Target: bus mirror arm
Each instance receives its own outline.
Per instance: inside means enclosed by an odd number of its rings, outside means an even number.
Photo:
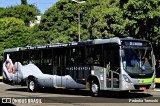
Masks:
[[[124,57],[125,55],[124,50],[121,50],[121,56]]]
[[[156,66],[155,54],[154,56],[153,54],[153,65]]]

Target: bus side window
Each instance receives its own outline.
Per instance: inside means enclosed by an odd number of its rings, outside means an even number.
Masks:
[[[100,56],[98,54],[94,56],[94,64],[100,64]]]
[[[91,55],[87,55],[86,62],[86,64],[93,64],[93,59]]]
[[[72,50],[70,56],[70,64],[74,64],[75,62],[75,54]]]
[[[91,52],[92,48],[90,46],[88,47],[86,47],[86,56],[85,63],[88,64],[93,64],[93,56],[92,58],[93,54],[92,56],[92,50]]]
[[[83,64],[85,60],[85,47],[79,47],[71,49],[70,58],[70,64]]]
[[[117,71],[115,70],[119,71],[117,70],[120,66],[119,57],[120,59],[119,54],[119,50],[117,46],[111,46],[110,51],[108,53],[110,65],[110,69],[113,71]]]

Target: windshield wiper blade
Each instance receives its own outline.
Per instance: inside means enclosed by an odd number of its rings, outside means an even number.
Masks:
[[[144,59],[146,55],[148,48],[145,48],[145,52],[143,58],[141,59]]]
[[[131,47],[132,50],[136,56],[136,58],[137,56],[140,61],[141,57],[142,56],[139,56],[135,50],[136,49],[134,49]]]

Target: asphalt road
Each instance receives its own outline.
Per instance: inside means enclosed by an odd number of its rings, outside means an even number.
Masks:
[[[92,97],[90,96],[90,92],[87,90],[70,90],[47,88],[41,90],[34,93],[27,92],[27,88],[26,87],[16,86],[12,86],[4,84],[0,82],[0,106],[25,106],[25,105],[28,106],[28,105],[33,106],[31,105],[38,106],[44,106],[42,105],[49,106],[47,105],[52,106],[54,105],[59,106],[133,106],[159,106],[160,104],[160,91],[158,90],[150,90],[143,92],[132,92],[128,93],[120,92],[110,92],[102,91],[99,97]]]

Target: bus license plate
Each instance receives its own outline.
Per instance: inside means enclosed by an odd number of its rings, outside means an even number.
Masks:
[[[146,90],[146,87],[140,87],[140,90]]]

